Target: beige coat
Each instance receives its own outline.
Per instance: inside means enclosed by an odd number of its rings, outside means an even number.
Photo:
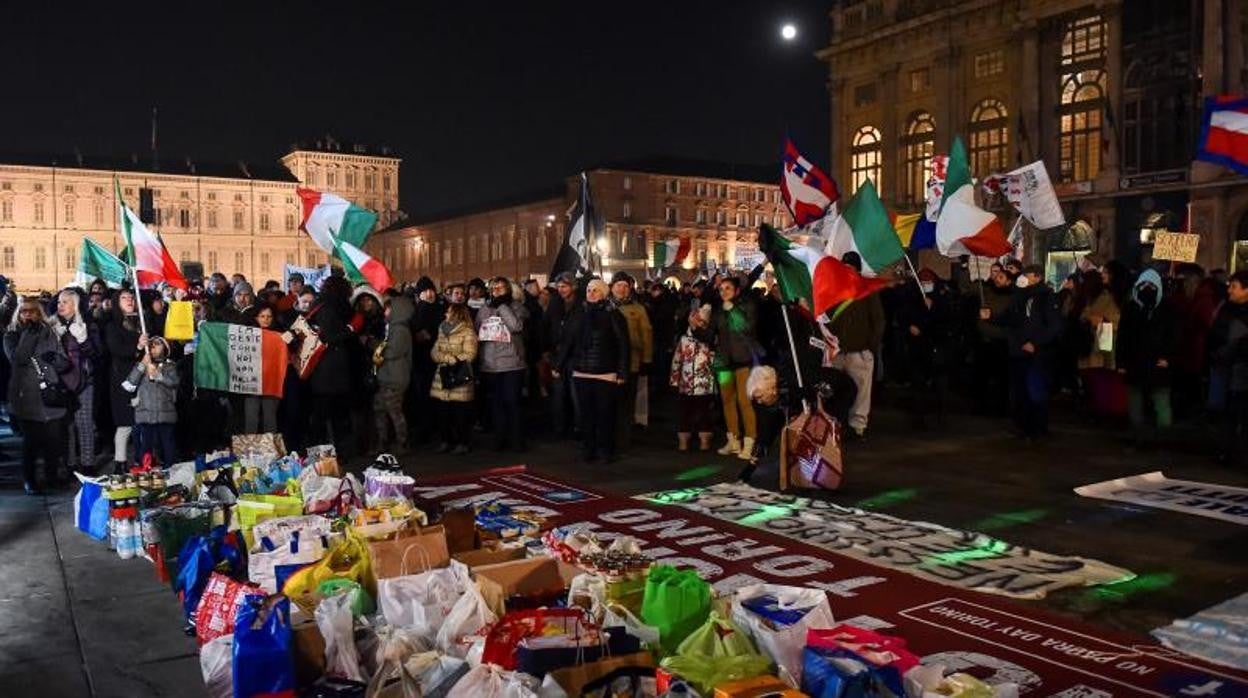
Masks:
[[[1116,348],[1121,312],[1110,291],[1105,290],[1081,312],[1080,321],[1084,323],[1092,323],[1093,319],[1100,318],[1100,322],[1107,322],[1113,325],[1114,344]],[[1096,341],[1098,326],[1094,324],[1091,328],[1093,335],[1093,348],[1091,353],[1078,359],[1078,369],[1115,368],[1115,351],[1098,351]]]
[[[638,373],[642,364],[648,364],[652,362],[653,346],[653,337],[652,328],[644,306],[635,301],[617,305],[617,308],[625,320],[628,329],[630,344],[630,369],[632,373]]]
[[[442,365],[449,365],[455,360],[471,364],[476,357],[478,347],[477,334],[474,326],[470,323],[460,323],[453,328],[449,334],[439,327],[435,344],[431,352],[432,359],[438,365],[434,375],[430,393],[432,398],[444,401],[471,402],[474,397],[474,386],[472,382],[447,390],[442,389],[441,370]]]

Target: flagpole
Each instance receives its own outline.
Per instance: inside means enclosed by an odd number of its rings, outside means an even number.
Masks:
[[[910,261],[909,255],[903,252],[903,256],[917,284],[922,296],[926,299],[928,294],[923,289],[921,280],[920,280],[911,260]]]
[[[146,335],[147,331],[140,292],[139,284],[137,274],[137,265],[131,265],[132,277],[134,281],[134,293],[136,306],[140,320],[141,334]]]
[[[782,311],[788,339],[794,364],[794,368],[799,390],[804,390],[804,384],[802,372],[791,327],[787,304],[782,304]],[[805,399],[803,395],[803,403],[805,406]]]

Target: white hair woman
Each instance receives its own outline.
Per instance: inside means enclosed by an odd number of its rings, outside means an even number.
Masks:
[[[68,421],[67,463],[70,470],[92,471],[95,467],[96,441],[94,410],[94,376],[102,345],[96,325],[88,321],[83,313],[83,297],[77,288],[65,288],[58,295],[55,315],[49,322],[70,364],[70,370],[61,377],[66,386],[78,395],[77,407]]]
[[[578,419],[584,442],[581,457],[586,463],[601,459],[610,462],[615,461],[615,420],[622,389],[630,370],[629,334],[625,321],[621,314],[607,303],[608,285],[600,279],[593,279],[587,286],[586,299],[569,318],[564,341],[555,360],[555,374],[570,373],[577,398]]]

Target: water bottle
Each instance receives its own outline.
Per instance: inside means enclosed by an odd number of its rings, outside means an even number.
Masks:
[[[128,518],[123,518],[118,521],[117,528],[117,553],[121,559],[129,559],[133,558],[135,554],[134,546],[134,523],[132,519]]]
[[[109,550],[117,550],[117,520],[114,514],[118,506],[117,500],[109,500],[108,504],[109,508],[109,515],[107,523],[107,544]]]
[[[135,517],[131,519],[132,525],[132,549],[135,557],[140,557],[144,555],[144,551],[142,531],[142,527],[138,518],[139,506],[139,501],[137,499],[130,501],[135,513]]]

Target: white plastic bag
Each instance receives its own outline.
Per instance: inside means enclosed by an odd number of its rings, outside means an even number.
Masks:
[[[657,627],[646,624],[624,606],[617,604],[611,603],[606,606],[606,610],[600,627],[607,628],[624,627],[627,633],[639,639],[646,645],[652,648],[658,648],[660,644],[660,632]]]
[[[732,601],[732,620],[752,637],[759,649],[773,660],[778,667],[777,676],[794,687],[800,686],[802,670],[802,656],[808,629],[833,627],[835,623],[826,592],[812,588],[766,584],[755,584],[738,589]],[[778,608],[787,610],[809,608],[797,623],[777,629],[770,626],[762,617],[743,606],[742,602],[762,596],[776,597]]]
[[[454,564],[449,568],[431,570],[422,573],[378,580],[378,601],[383,615],[390,626],[414,629],[421,636],[431,640],[436,636],[439,628],[468,586],[473,586],[466,567]]]
[[[328,536],[320,536],[310,535],[305,537],[297,530],[288,541],[269,551],[261,541],[270,539],[256,539],[260,544],[257,550],[251,552],[248,557],[248,579],[260,586],[269,594],[277,593],[275,571],[278,566],[289,565],[304,565],[313,563],[322,559],[328,551]]]
[[[325,641],[326,675],[363,682],[368,679],[361,670],[359,657],[354,640],[354,620],[350,606],[351,596],[345,592],[324,598],[317,606],[314,614],[316,623]]]
[[[232,654],[233,634],[218,637],[203,645],[200,649],[201,671],[207,695],[211,698],[233,698]]]
[[[281,547],[297,535],[305,540],[315,537],[329,536],[334,535],[332,531],[332,522],[324,517],[312,515],[302,515],[261,519],[252,528],[252,533],[255,544],[250,552],[263,550],[262,541],[267,538],[275,547]]]
[[[468,648],[464,639],[482,632],[484,628],[498,621],[497,615],[493,612],[475,584],[470,583],[451,609],[436,636],[436,647],[447,654],[456,657],[465,658]]]
[[[514,672],[506,671],[495,665],[484,664],[472,669],[446,694],[446,698],[537,698],[536,687],[536,679]]]
[[[410,630],[386,626],[379,629],[378,634],[379,643],[376,658],[377,670],[373,673],[365,694],[366,698],[374,698],[381,695],[394,695],[387,690],[397,681],[404,698],[422,698],[418,679],[406,672],[404,662],[407,658],[428,650],[427,643]]]
[[[461,659],[447,656],[439,652],[432,651],[411,656],[403,663],[406,674],[415,678],[422,698],[432,698],[436,696],[444,696],[469,670],[467,663]]]

